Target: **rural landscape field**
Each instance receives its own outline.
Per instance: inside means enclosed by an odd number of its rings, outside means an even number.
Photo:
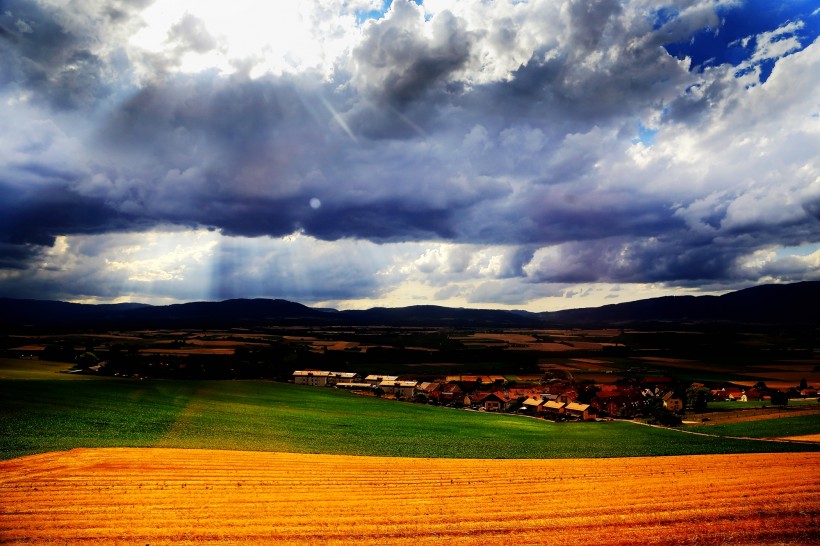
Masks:
[[[748,327],[684,329],[443,327],[289,325],[245,326],[237,328],[82,329],[50,326],[18,328],[5,337],[0,365],[0,542],[14,544],[265,544],[564,544],[816,544],[820,539],[820,403],[812,391],[820,382],[814,339],[802,326],[776,333]],[[586,400],[599,411],[590,420],[540,411],[542,401],[562,396]],[[359,383],[316,386],[326,369],[358,370]],[[673,396],[708,392],[704,407],[696,409],[694,399],[675,412],[657,405]],[[414,396],[379,391],[393,383],[414,385]],[[677,416],[680,424],[668,427],[656,422],[657,412]],[[482,400],[510,400],[509,406],[491,409]],[[364,375],[381,372],[379,385],[364,384]],[[456,388],[459,398],[442,398]],[[743,393],[744,401],[725,396]]]
[[[634,545],[820,545],[820,11],[817,0],[519,0],[0,0],[0,546],[225,544],[561,546]]]

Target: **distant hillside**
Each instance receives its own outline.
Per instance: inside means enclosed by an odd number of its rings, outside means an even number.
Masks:
[[[786,285],[763,285],[719,296],[676,296],[656,298],[599,307],[539,313],[482,309],[467,309],[425,305],[396,308],[377,308],[343,311],[310,308],[301,304],[279,299],[237,299],[218,302],[198,302],[161,306],[138,304],[87,305],[52,301],[0,298],[0,325],[6,327],[137,328],[160,327],[226,327],[274,324],[325,325],[351,325],[489,327],[536,327],[548,325],[623,325],[633,323],[666,322],[731,322],[755,324],[805,324],[820,325],[820,282],[803,282]]]
[[[599,307],[540,313],[539,315],[545,322],[567,324],[618,324],[659,321],[690,322],[728,322],[770,324],[774,323],[793,324],[820,324],[820,282],[803,282],[783,285],[763,285],[725,294],[721,296],[677,296],[661,297]]]
[[[359,325],[417,326],[449,326],[528,327],[541,325],[537,315],[526,316],[510,311],[455,308],[427,305],[397,308],[385,308],[381,307],[364,310],[352,310],[340,312],[341,317],[348,323]]]
[[[284,300],[256,299],[237,299],[218,302],[197,302],[159,306],[140,304],[90,305],[38,300],[21,300],[2,298],[0,302],[1,313],[0,324],[21,326],[26,325],[41,327],[110,327],[125,328],[166,327],[224,327],[276,323],[308,323],[314,321],[324,322],[333,315],[296,303]]]

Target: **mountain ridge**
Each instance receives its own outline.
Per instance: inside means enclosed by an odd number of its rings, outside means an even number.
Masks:
[[[84,304],[47,300],[0,298],[0,324],[7,327],[21,326],[136,327],[215,327],[275,324],[301,325],[400,326],[507,327],[542,327],[550,325],[578,326],[582,325],[621,326],[636,323],[661,322],[729,322],[767,324],[820,324],[820,281],[805,281],[800,283],[759,285],[718,296],[667,296],[601,306],[554,311],[537,312],[457,308],[432,305],[420,305],[404,307],[375,307],[364,310],[339,310],[311,307],[289,300],[260,298],[194,302],[157,306],[136,303],[114,304]]]

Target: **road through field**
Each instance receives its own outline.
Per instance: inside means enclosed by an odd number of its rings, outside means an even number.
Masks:
[[[685,456],[640,458],[528,460],[422,459],[204,450],[114,448],[73,450],[0,461],[0,542],[19,544],[200,544],[204,543],[355,544],[818,544],[820,538],[820,453],[803,453]]]

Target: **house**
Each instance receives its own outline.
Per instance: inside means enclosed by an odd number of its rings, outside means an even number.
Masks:
[[[720,389],[712,389],[711,392],[712,396],[712,400],[716,402],[722,401],[726,401],[730,400],[730,396],[729,392],[727,392],[725,388]]]
[[[585,421],[594,419],[594,415],[592,413],[590,404],[582,404],[573,402],[566,405],[566,413],[571,416],[575,417],[581,420]]]
[[[666,393],[663,397],[663,404],[666,409],[673,412],[679,412],[683,411],[684,407],[683,400],[679,397],[675,396],[673,392],[671,391]]]
[[[763,393],[759,389],[752,387],[745,391],[746,399],[749,401],[760,401],[764,399]]]
[[[433,393],[437,392],[441,388],[442,384],[437,382],[422,382],[416,386],[416,395],[424,399],[434,399]]]
[[[543,411],[547,414],[556,417],[565,413],[566,403],[548,400],[543,404]]]
[[[645,407],[647,403],[645,395],[641,390],[631,387],[611,386],[615,388],[605,388],[595,394],[590,404],[594,407],[598,414],[605,413],[611,416],[616,416],[625,417],[632,416]]]
[[[495,392],[484,395],[478,400],[473,400],[479,402],[486,411],[507,411],[510,406],[510,399],[500,392]]]
[[[573,402],[577,399],[578,395],[577,391],[573,389],[568,389],[562,393],[557,396],[557,401],[562,402],[566,404]]]
[[[464,400],[463,392],[457,383],[448,383],[443,385],[431,394],[431,398],[438,401],[442,404],[460,403]]]
[[[547,402],[540,398],[534,398],[532,397],[525,400],[522,405],[522,409],[530,413],[541,413],[543,409],[543,405]]]

